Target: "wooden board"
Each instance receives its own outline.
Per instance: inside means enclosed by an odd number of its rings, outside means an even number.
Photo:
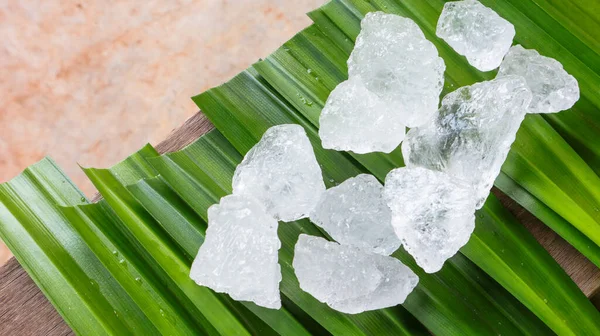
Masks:
[[[0,335],[71,335],[72,332],[41,292],[14,258],[0,269]],[[591,300],[600,306],[600,270],[565,241],[524,209],[498,190],[493,190],[507,209],[522,223],[549,252],[573,279],[587,296],[597,295]],[[213,128],[209,121],[199,112],[174,131],[167,139],[156,146],[157,150],[161,153],[171,152],[182,148],[191,143],[200,136]],[[99,200],[98,194],[93,200]]]

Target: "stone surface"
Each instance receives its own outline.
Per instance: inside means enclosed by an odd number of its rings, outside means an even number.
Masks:
[[[390,255],[401,245],[391,225],[391,211],[382,198],[383,186],[373,175],[361,174],[327,190],[322,196],[317,206],[310,216],[311,221],[323,228],[331,237],[341,244],[358,247],[362,250],[385,255]]]
[[[445,3],[442,13],[438,21],[436,35],[443,39],[458,53],[465,56],[470,64],[481,71],[489,71],[497,68],[508,51],[515,35],[514,25],[501,17],[494,11],[475,0],[465,0]]]
[[[532,50],[524,49],[521,45],[516,45],[511,48],[500,66],[498,77],[509,75],[518,75],[524,77],[533,95],[532,100],[529,106],[529,113],[554,113],[571,108],[580,97],[580,92],[577,80],[565,71],[561,63],[554,59],[540,55],[536,50]]]
[[[445,173],[422,168],[409,168],[403,167],[391,171],[387,176],[385,182],[384,197],[392,211],[392,225],[401,241],[405,250],[413,256],[418,265],[428,273],[433,273],[439,271],[446,260],[454,255],[461,247],[467,243],[475,225],[475,200],[470,186]]]
[[[352,78],[339,84],[331,93],[321,113],[319,121],[320,125],[319,134],[324,148],[346,151],[351,151],[357,153],[382,152],[389,153],[399,145],[405,136],[405,127],[400,121],[400,115],[380,100],[378,96],[366,89],[360,78]]]
[[[424,34],[415,22],[410,19],[396,15],[379,12],[372,12],[367,14],[361,23],[361,31],[357,38],[356,43],[348,62],[349,78],[360,77],[368,89],[379,97],[401,117],[401,123],[409,127],[414,127],[425,123],[430,120],[438,107],[440,93],[443,87],[445,66],[443,59],[438,56],[437,50],[433,44],[425,38]]]
[[[407,297],[418,283],[418,278],[410,269],[395,258],[372,253],[368,253],[351,246],[345,246],[317,237],[301,234],[295,247],[293,266],[301,288],[318,300],[341,312],[352,314],[394,306],[403,303]]]
[[[228,294],[234,299],[240,301],[251,301],[263,307],[278,309],[281,305],[279,290],[279,284],[282,278],[280,267],[278,263],[278,251],[281,246],[277,233],[277,221],[263,211],[262,206],[252,199],[243,196],[231,195],[222,198],[219,204],[211,206],[208,210],[209,221],[205,239],[192,265],[190,276],[197,284],[208,287],[217,292],[223,292]]]
[[[494,80],[463,87],[447,95],[442,101],[442,106],[433,122],[426,126],[410,129],[402,146],[402,153],[407,166],[418,166],[445,172],[472,185],[478,201],[477,209],[483,205],[508,153],[531,100],[531,92],[522,76],[506,76]]]
[[[321,170],[314,153],[313,148],[302,126],[290,124],[272,126],[266,131],[261,139],[246,155],[236,169],[233,179],[233,193],[255,198],[264,206],[267,212],[278,220],[291,221],[306,217],[314,208],[325,188]]]

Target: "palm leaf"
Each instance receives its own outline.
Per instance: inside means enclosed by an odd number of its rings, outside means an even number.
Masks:
[[[298,123],[306,128],[329,187],[365,171],[382,180],[388,171],[403,164],[401,153],[357,155],[324,150],[317,136],[318,116],[331,90],[347,77],[346,61],[360,28],[360,18],[369,11],[380,10],[412,17],[437,46],[448,66],[445,92],[494,76],[477,72],[433,34],[443,1],[335,0],[309,14],[314,23],[268,57],[223,85],[193,98],[217,128],[183,150],[161,156],[149,145],[111,169],[83,169],[105,199],[93,205],[89,203],[50,160],[44,160],[10,182],[0,186],[0,235],[75,332],[86,334],[272,334],[295,335],[320,334],[352,335],[467,334],[600,334],[600,315],[566,274],[522,226],[491,196],[477,216],[477,227],[470,242],[436,274],[425,274],[402,249],[393,254],[420,275],[420,283],[402,306],[353,315],[336,312],[300,289],[291,266],[294,245],[299,233],[327,236],[307,220],[280,225],[283,309],[276,311],[232,299],[195,284],[188,276],[192,259],[204,239],[208,207],[230,192],[234,167],[270,126],[283,123]],[[599,146],[585,138],[598,134],[598,100],[593,93],[598,90],[598,41],[593,37],[600,13],[595,3],[590,16],[577,10],[565,13],[562,2],[532,0],[498,2],[482,1],[516,24],[518,42],[560,60],[580,81],[583,99],[570,111],[551,116],[528,116],[496,184],[598,264],[600,181],[597,175]],[[570,0],[569,4],[584,6],[584,0]],[[577,13],[583,16],[578,28]]]

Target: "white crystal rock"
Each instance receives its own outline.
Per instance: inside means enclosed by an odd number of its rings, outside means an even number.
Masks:
[[[422,168],[411,168],[403,167],[391,171],[387,176],[385,182],[384,197],[392,211],[392,224],[406,251],[414,257],[417,264],[428,273],[433,273],[439,271],[446,260],[454,255],[461,247],[467,243],[475,227],[475,200],[470,186],[445,173]]]
[[[524,77],[533,94],[532,100],[529,106],[529,113],[554,113],[571,108],[579,99],[580,95],[578,83],[576,79],[565,71],[561,63],[549,57],[542,56],[535,50],[528,50],[519,45],[511,47],[500,66],[498,77],[509,75],[519,75]]]
[[[373,175],[361,174],[327,190],[322,196],[318,204],[310,216],[311,220],[324,229],[334,239],[341,244],[358,247],[362,250],[385,255],[389,255],[399,248],[400,242],[391,225],[391,214],[389,208],[382,198],[383,186]]]
[[[437,24],[436,35],[443,39],[458,53],[465,56],[470,64],[481,71],[489,71],[497,68],[508,51],[515,35],[514,25],[501,17],[494,11],[475,0],[465,0],[445,3],[443,10]]]
[[[410,129],[401,148],[406,166],[418,166],[445,172],[472,185],[474,189],[474,197],[478,198],[477,209],[483,205],[508,153],[531,100],[531,92],[522,76],[506,76],[494,80],[463,87],[447,95],[442,101],[442,106],[433,122],[425,126]]]
[[[318,300],[341,312],[352,314],[394,306],[403,303],[407,297],[418,283],[418,277],[410,269],[395,258],[362,251],[356,247],[340,245],[334,242],[330,242],[322,238],[301,234],[295,247],[293,266],[301,288]]]
[[[368,90],[374,93],[400,116],[401,123],[409,127],[414,127],[428,122],[438,108],[440,95],[443,86],[445,66],[443,59],[438,56],[438,52],[433,43],[427,40],[418,25],[410,19],[392,14],[386,14],[382,12],[372,12],[367,14],[361,22],[361,31],[357,38],[356,43],[348,62],[349,78],[360,77]]]
[[[233,194],[244,195],[255,198],[265,207],[266,211],[278,220],[287,221],[297,220],[308,216],[325,190],[321,169],[317,161],[311,144],[303,128],[298,125],[287,124],[270,127],[264,134],[262,138],[246,155],[236,169],[233,179]]]
[[[360,78],[352,78],[339,84],[331,93],[321,113],[319,121],[320,125],[319,134],[324,148],[347,151],[362,154],[376,151],[389,153],[399,145],[405,136],[405,127],[400,121],[399,114],[386,106],[376,95],[366,89]]]
[[[278,251],[281,246],[277,233],[277,221],[266,213],[261,205],[251,198],[235,195],[231,195],[222,198],[219,204],[211,206],[208,210],[208,226],[205,239],[191,267],[190,277],[199,285],[208,287],[217,292],[223,292],[229,294],[233,299],[243,301],[251,301],[260,306],[276,309],[281,307],[279,284],[282,278],[280,267],[278,263]]]

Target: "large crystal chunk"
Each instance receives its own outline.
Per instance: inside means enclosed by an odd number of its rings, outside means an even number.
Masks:
[[[498,67],[511,46],[515,33],[514,25],[501,17],[494,11],[475,0],[465,0],[445,3],[442,13],[438,21],[436,35],[443,39],[458,53],[465,56],[471,65],[482,71],[489,71]]]
[[[445,172],[454,177],[468,182],[473,186],[475,195],[478,200],[477,209],[482,206],[503,163],[513,142],[531,99],[531,92],[522,76],[506,76],[494,80],[463,87],[447,95],[442,101],[442,105],[433,123],[409,130],[402,146],[404,159],[407,166],[418,166]]]
[[[361,174],[327,190],[322,196],[315,210],[311,213],[310,218],[313,222],[325,229],[330,236],[342,245],[349,245],[357,247],[363,250],[385,255],[389,255],[399,248],[400,242],[391,225],[391,218],[390,209],[382,198],[383,186],[373,175]]]
[[[395,258],[362,251],[356,247],[340,245],[334,242],[330,242],[322,238],[301,234],[295,247],[293,266],[301,288],[318,300],[341,312],[352,314],[394,306],[402,303],[418,283],[418,277],[407,267]]]
[[[315,206],[325,188],[320,167],[317,161],[311,144],[303,128],[298,125],[287,124],[270,127],[264,134],[262,138],[246,155],[236,169],[233,179],[233,193],[255,198],[265,207],[266,211],[278,220],[291,221],[306,217]]]
[[[190,276],[197,284],[208,287],[217,292],[223,292],[229,294],[234,300],[250,301],[264,307],[277,309],[281,307],[279,291],[279,284],[282,278],[280,267],[278,263],[278,251],[281,245],[277,233],[277,221],[266,213],[261,205],[251,198],[235,195],[231,195],[222,198],[219,204],[211,206],[208,210],[208,227],[205,240],[201,246],[191,268]]]
[[[461,247],[467,243],[475,225],[475,200],[470,186],[445,173],[422,168],[411,168],[403,167],[391,171],[387,176],[385,182],[384,197],[392,211],[392,224],[406,251],[412,255],[419,266],[429,273],[439,272],[446,260],[454,255]]]
[[[576,79],[565,71],[561,63],[549,57],[542,56],[535,50],[528,50],[518,45],[511,48],[500,66],[498,77],[509,75],[519,75],[524,77],[533,94],[532,100],[529,106],[529,113],[554,113],[571,108],[580,97],[579,87]]]
[[[381,12],[372,12],[367,14],[361,23],[361,31],[357,38],[356,43],[348,62],[349,78],[360,77],[368,90],[375,94],[400,116],[400,123],[409,127],[414,127],[425,123],[430,120],[438,107],[440,93],[443,87],[445,66],[443,59],[438,56],[437,50],[433,44],[425,38],[424,34],[415,22],[407,18]]]
[[[338,85],[331,93],[321,113],[319,134],[324,148],[348,151],[362,154],[376,151],[388,153],[395,149],[403,139],[405,134],[405,127],[400,121],[398,113],[392,109],[387,107],[376,95],[366,89],[360,78],[352,78]]]

